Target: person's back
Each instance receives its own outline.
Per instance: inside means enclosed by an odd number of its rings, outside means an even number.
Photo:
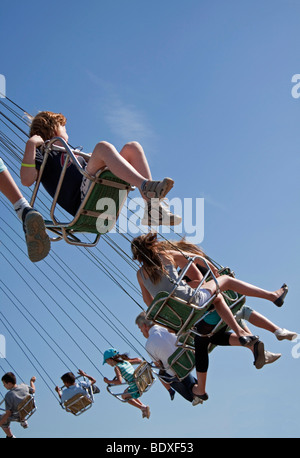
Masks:
[[[34,392],[32,388],[27,385],[23,383],[19,385],[15,385],[15,387],[8,391],[8,392],[5,396],[5,402],[6,410],[10,410],[12,413],[12,417],[14,418],[18,418],[19,414],[18,413],[18,406],[28,395],[33,393]]]
[[[79,393],[80,394],[87,395],[87,393],[86,389],[90,387],[90,382],[86,381],[80,381],[82,382],[77,382],[73,385],[70,386],[62,391],[61,402],[63,403],[70,399],[74,396]]]

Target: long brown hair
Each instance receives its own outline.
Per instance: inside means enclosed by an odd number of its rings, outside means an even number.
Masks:
[[[138,260],[143,266],[150,279],[154,284],[158,283],[162,276],[165,270],[160,254],[162,254],[169,259],[172,264],[174,262],[173,258],[169,255],[162,242],[157,239],[157,234],[150,232],[150,233],[139,236],[132,240],[131,247],[132,252],[134,260]]]

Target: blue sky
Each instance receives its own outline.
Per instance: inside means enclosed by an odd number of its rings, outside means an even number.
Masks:
[[[299,294],[299,120],[300,100],[292,96],[292,76],[300,73],[298,38],[300,6],[298,1],[202,1],[198,0],[126,1],[51,2],[51,6],[35,1],[2,2],[0,23],[1,51],[0,73],[5,76],[7,95],[33,115],[45,109],[64,113],[68,120],[67,126],[71,144],[90,152],[99,140],[108,140],[120,149],[125,142],[136,139],[144,146],[155,179],[170,176],[176,181],[169,198],[204,198],[205,209],[203,249],[222,265],[229,265],[240,278],[268,289],[276,289],[285,281],[289,286],[288,298],[282,310],[260,300],[248,300],[248,304],[280,326],[300,332],[298,300]],[[88,308],[91,301],[100,299],[126,326],[132,336],[128,339],[143,353],[143,339],[133,321],[141,309],[82,252],[61,242],[52,245],[51,255],[37,267],[26,258],[21,226],[3,202],[1,206],[1,277],[4,284],[32,314],[63,350],[51,351],[1,290],[0,295],[4,318],[9,321],[53,380],[59,384],[65,365],[57,358],[56,351],[97,378],[101,391],[92,410],[77,419],[67,415],[58,405],[41,376],[37,375],[37,413],[31,418],[29,431],[15,425],[15,435],[21,437],[299,437],[299,359],[291,355],[296,343],[278,342],[270,333],[260,330],[259,334],[268,350],[283,353],[279,361],[258,371],[253,367],[251,353],[242,348],[219,348],[211,355],[207,389],[210,399],[203,406],[193,407],[177,396],[173,403],[158,381],[143,399],[151,406],[151,419],[143,422],[137,409],[122,404],[107,393],[101,375],[111,377],[111,369],[102,365],[102,352],[110,344],[133,355],[135,351]],[[6,335],[8,360],[26,381],[36,370],[0,323],[0,334]],[[120,262],[110,246],[100,242],[103,254]],[[89,339],[82,335],[76,324],[85,331]],[[112,239],[123,244],[118,233]],[[135,285],[135,272],[128,273]],[[12,239],[10,225],[17,231]],[[63,312],[69,312],[76,325]],[[88,324],[79,311],[92,323]],[[53,312],[53,318],[43,304]],[[6,362],[0,361],[6,371]]]

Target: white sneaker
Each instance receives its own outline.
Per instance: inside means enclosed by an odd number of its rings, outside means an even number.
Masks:
[[[283,328],[281,329],[277,329],[274,333],[278,340],[280,341],[286,339],[291,341],[296,339],[298,334],[294,332],[289,331]]]
[[[172,226],[180,224],[183,219],[179,216],[171,213],[168,206],[166,202],[158,199],[151,199],[151,201],[148,201],[145,208],[144,215],[140,223],[145,226],[159,226],[163,225],[168,226]]]
[[[270,364],[274,362],[282,356],[281,354],[277,354],[269,352],[270,351],[266,351],[264,352],[265,356],[265,364]]]

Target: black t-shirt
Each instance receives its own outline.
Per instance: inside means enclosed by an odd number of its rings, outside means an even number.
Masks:
[[[81,202],[80,188],[83,176],[72,162],[69,162],[58,198],[57,203],[69,213],[74,216]],[[53,197],[54,197],[62,169],[66,158],[66,154],[55,151],[50,151],[42,177],[41,182],[48,193]],[[36,159],[35,161],[37,170],[40,169],[43,159],[43,155],[38,148],[36,151]],[[77,155],[77,160],[83,168],[87,165],[86,161],[81,157]]]

